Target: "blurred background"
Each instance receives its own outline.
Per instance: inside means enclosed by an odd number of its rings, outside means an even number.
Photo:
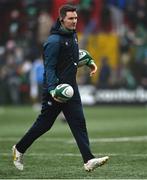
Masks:
[[[66,3],[77,5],[79,15],[77,29],[79,40],[79,48],[88,50],[98,66],[98,72],[94,77],[90,78],[88,69],[85,67],[79,69],[77,79],[82,98],[83,104],[87,105],[104,104],[147,104],[147,17],[147,1],[143,0],[0,0],[0,105],[23,105],[28,104],[37,107],[40,103],[43,68],[42,53],[42,45],[47,38],[51,27],[57,18],[58,16],[58,8],[62,5]]]

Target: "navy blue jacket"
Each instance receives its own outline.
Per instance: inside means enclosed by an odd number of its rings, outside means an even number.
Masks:
[[[44,50],[43,54],[44,60],[44,70],[45,68],[44,75],[44,87],[49,91],[55,88],[58,84],[63,83],[67,83],[74,87],[75,86],[76,87],[77,86],[76,81],[76,75],[78,66],[77,66],[79,59],[79,52],[77,36],[75,31],[66,31],[62,29],[59,20],[57,20],[56,24],[52,27],[50,36],[49,36],[47,40],[44,44]]]

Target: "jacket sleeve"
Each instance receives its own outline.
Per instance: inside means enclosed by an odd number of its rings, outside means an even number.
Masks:
[[[60,44],[58,40],[50,39],[44,44],[44,60],[45,72],[45,76],[47,77],[45,77],[48,89],[48,93],[49,92],[54,89],[57,85],[59,81],[59,80],[56,74],[56,67],[58,60],[58,56],[59,52]]]

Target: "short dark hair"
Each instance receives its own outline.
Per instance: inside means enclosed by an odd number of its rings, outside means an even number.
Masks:
[[[70,4],[66,4],[62,6],[59,8],[59,16],[63,19],[65,17],[67,12],[72,11],[72,12],[75,11],[77,12],[77,10],[76,6]]]

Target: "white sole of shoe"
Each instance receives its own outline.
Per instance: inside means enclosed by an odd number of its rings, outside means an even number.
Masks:
[[[15,153],[16,149],[15,144],[12,148],[12,153],[13,159],[13,163],[18,170],[22,171],[23,169],[23,165],[16,161],[15,159],[15,155],[16,151]]]
[[[84,167],[85,171],[90,172],[94,171],[95,169],[102,166],[108,161],[109,157],[108,156],[101,158],[104,159],[100,162],[97,162],[94,167],[90,168],[85,165]],[[99,159],[101,159],[100,157]]]

